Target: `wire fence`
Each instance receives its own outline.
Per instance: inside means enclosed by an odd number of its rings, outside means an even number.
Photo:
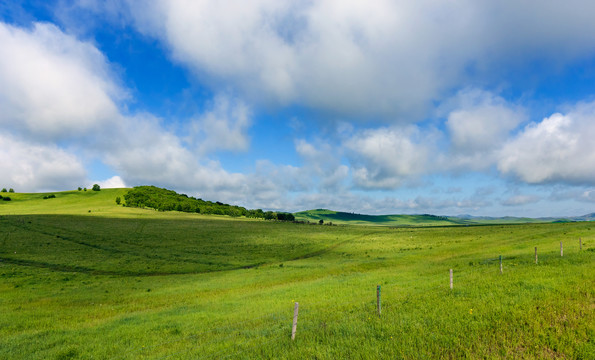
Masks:
[[[217,324],[203,325],[188,335],[183,335],[152,344],[131,349],[121,358],[129,358],[131,353],[136,358],[148,357],[158,359],[186,358],[190,356],[195,359],[230,359],[246,357],[247,353],[256,358],[260,349],[276,343],[286,344],[290,343],[293,314],[292,307],[288,306],[286,311],[268,313],[238,321],[236,320],[221,321]],[[298,323],[298,337],[302,334],[317,334],[329,324],[338,321],[364,321],[374,316],[380,316],[379,306],[381,302],[379,291],[377,299],[373,294],[373,287],[362,290],[359,281],[352,284],[342,284],[351,288],[353,296],[349,300],[333,298],[331,290],[327,296],[316,295],[316,300],[308,297],[300,299]],[[480,274],[489,272],[502,273],[498,265],[501,260],[520,260],[518,255],[507,257],[484,258],[476,263],[480,265],[491,265],[478,267]],[[390,303],[396,301],[404,305],[409,301],[406,293],[399,295],[392,293],[387,296],[387,301],[381,304],[391,310]],[[449,269],[445,269],[443,280],[434,280],[433,282],[448,292],[449,284]],[[454,271],[454,287],[463,286],[464,276],[469,270]],[[410,280],[398,283],[402,288],[406,288],[419,280]],[[556,255],[550,251],[544,254],[544,259],[551,259]],[[581,252],[584,243],[579,239]],[[330,309],[339,309],[342,311],[326,311]],[[471,288],[478,284],[468,283]],[[564,257],[561,249],[559,257]],[[524,262],[532,263],[532,259]],[[543,265],[543,260],[538,264]],[[505,269],[510,272],[510,268]]]

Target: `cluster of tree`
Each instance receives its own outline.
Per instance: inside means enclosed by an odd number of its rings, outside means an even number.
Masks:
[[[15,192],[14,189],[10,188],[8,191],[6,188],[4,188],[0,191],[5,193],[8,192],[13,193]]]
[[[48,199],[55,198],[57,197],[53,194],[49,194],[51,195],[47,195],[42,198],[44,199]]]
[[[430,219],[437,220],[448,220],[448,217],[444,216],[440,216],[429,214],[422,214],[422,216],[423,216]]]
[[[6,197],[4,197],[0,195],[0,200],[5,201],[10,201],[13,200],[9,197],[4,196]]]
[[[92,186],[92,190],[95,191],[100,191],[101,189],[99,184],[95,184]],[[87,190],[86,186],[85,188],[78,187],[78,191],[87,191]]]
[[[295,217],[294,215],[290,213],[278,212],[267,211],[266,213],[265,211],[263,218],[267,220],[290,221],[295,221]]]
[[[207,214],[226,215],[237,217],[243,216],[251,218],[258,218],[287,221],[292,221],[295,219],[293,214],[283,213],[265,212],[261,209],[249,210],[243,207],[230,205],[219,202],[213,202],[191,197],[185,194],[179,194],[174,191],[153,186],[137,186],[124,195],[125,206],[132,207],[146,207],[155,209],[159,211],[176,211]],[[116,198],[116,203],[120,203],[122,199]]]

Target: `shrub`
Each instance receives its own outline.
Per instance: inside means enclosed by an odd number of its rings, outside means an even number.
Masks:
[[[100,190],[100,185],[96,184],[94,184],[92,188],[93,191],[100,191],[101,189]]]
[[[0,191],[5,193],[8,191],[6,190],[8,189],[4,188]]]
[[[2,200],[5,201],[10,201],[13,200],[9,197],[3,197]]]
[[[15,192],[13,188],[10,188],[9,191],[10,193],[14,193]]]
[[[121,199],[118,195],[118,197],[116,197],[115,201],[117,205],[120,205],[121,201]]]

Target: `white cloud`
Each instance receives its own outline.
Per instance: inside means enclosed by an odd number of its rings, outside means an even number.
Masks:
[[[364,131],[355,135],[344,143],[348,151],[353,170],[353,180],[356,185],[363,188],[378,189],[389,189],[399,187],[406,178],[414,178],[423,174],[428,170],[429,158],[431,152],[429,140],[434,134],[424,134],[423,138],[417,129],[413,127],[405,128],[383,128]]]
[[[466,89],[461,91],[451,100],[442,107],[453,107],[448,111],[446,126],[450,140],[450,149],[440,156],[439,162],[444,169],[450,170],[454,169],[481,170],[489,169],[496,161],[497,152],[508,138],[513,130],[517,128],[525,118],[523,108],[508,103],[504,99],[489,92],[477,89]]]
[[[578,104],[566,114],[556,113],[538,123],[532,123],[525,127],[519,135],[505,145],[499,154],[498,168],[502,173],[514,176],[527,183],[558,183],[581,184],[595,184],[595,119],[595,103]]]
[[[3,172],[3,179],[13,183],[15,187],[31,190],[68,188],[80,186],[86,175],[80,158],[99,160],[116,171],[119,177],[110,179],[107,184],[117,185],[150,183],[175,188],[196,188],[211,192],[218,191],[238,192],[245,186],[245,175],[227,173],[218,163],[198,156],[185,147],[181,139],[163,126],[159,119],[149,114],[124,115],[117,105],[125,91],[119,87],[103,54],[91,44],[80,41],[50,24],[36,24],[32,30],[25,30],[0,23],[0,84],[0,123],[9,134],[21,134],[23,138],[36,139],[37,143],[17,141],[9,137],[2,138],[4,151],[11,160]],[[204,147],[209,150],[216,146],[225,149],[246,148],[247,139],[243,132],[249,123],[249,112],[244,104],[232,105],[224,98],[216,98],[213,111],[203,116]]]
[[[127,187],[125,183],[121,177],[119,176],[114,176],[110,178],[100,181],[95,181],[89,182],[93,184],[97,183],[102,188],[125,188]]]
[[[595,4],[574,0],[563,4],[532,1],[520,4],[516,1],[480,2],[469,0],[450,2],[432,0],[410,1],[395,1],[383,0],[365,4],[356,0],[323,0],[314,2],[261,0],[247,2],[239,0],[219,1],[155,0],[151,2],[128,0],[128,10],[140,30],[161,40],[169,47],[174,58],[192,69],[215,89],[231,87],[238,90],[248,99],[277,104],[299,103],[314,109],[352,115],[423,115],[433,101],[442,99],[449,92],[473,81],[497,86],[508,76],[515,76],[515,69],[530,66],[535,59],[557,71],[556,66],[594,54],[595,24],[587,14],[595,12]],[[408,116],[397,116],[394,121],[410,121]]]
[[[13,130],[42,139],[62,139],[83,134],[97,128],[119,113],[115,101],[125,95],[113,80],[105,58],[93,45],[82,42],[62,32],[55,25],[38,23],[29,31],[0,23],[0,84],[0,124]]]
[[[0,171],[0,183],[4,187],[11,187],[20,192],[51,191],[77,188],[85,183],[86,171],[78,158],[54,145],[42,145],[21,140],[4,134],[0,134],[0,159],[2,159],[2,171]]]
[[[197,144],[198,149],[201,154],[205,154],[217,150],[245,151],[249,148],[250,140],[246,132],[251,123],[251,113],[249,107],[243,102],[238,100],[234,100],[222,95],[218,95],[214,100],[210,109],[191,122],[190,126],[192,135],[191,141]]]
[[[502,98],[485,91],[474,89],[467,89],[462,91],[457,95],[458,107],[449,113],[446,125],[449,131],[454,150],[458,152],[485,152],[500,146],[503,141],[508,138],[510,132],[516,128],[524,118],[522,111],[509,104]]]
[[[305,162],[304,166],[300,170],[298,176],[304,179],[308,179],[312,182],[314,177],[320,179],[319,185],[321,189],[330,190],[336,190],[342,187],[349,174],[349,168],[345,165],[341,164],[340,160],[340,156],[342,149],[334,147],[327,143],[319,142],[316,145],[308,142],[304,139],[296,140],[296,151]]]

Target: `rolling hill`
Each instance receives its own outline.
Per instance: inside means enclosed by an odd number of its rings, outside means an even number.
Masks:
[[[321,220],[327,224],[347,225],[345,224],[376,226],[450,226],[473,225],[506,224],[542,223],[561,222],[590,221],[595,220],[595,214],[590,214],[576,217],[558,218],[538,218],[516,217],[484,217],[467,215],[451,216],[440,216],[428,214],[414,215],[370,215],[342,212],[335,211],[324,209],[317,209],[298,212],[294,214],[297,221],[312,222],[318,222]]]

